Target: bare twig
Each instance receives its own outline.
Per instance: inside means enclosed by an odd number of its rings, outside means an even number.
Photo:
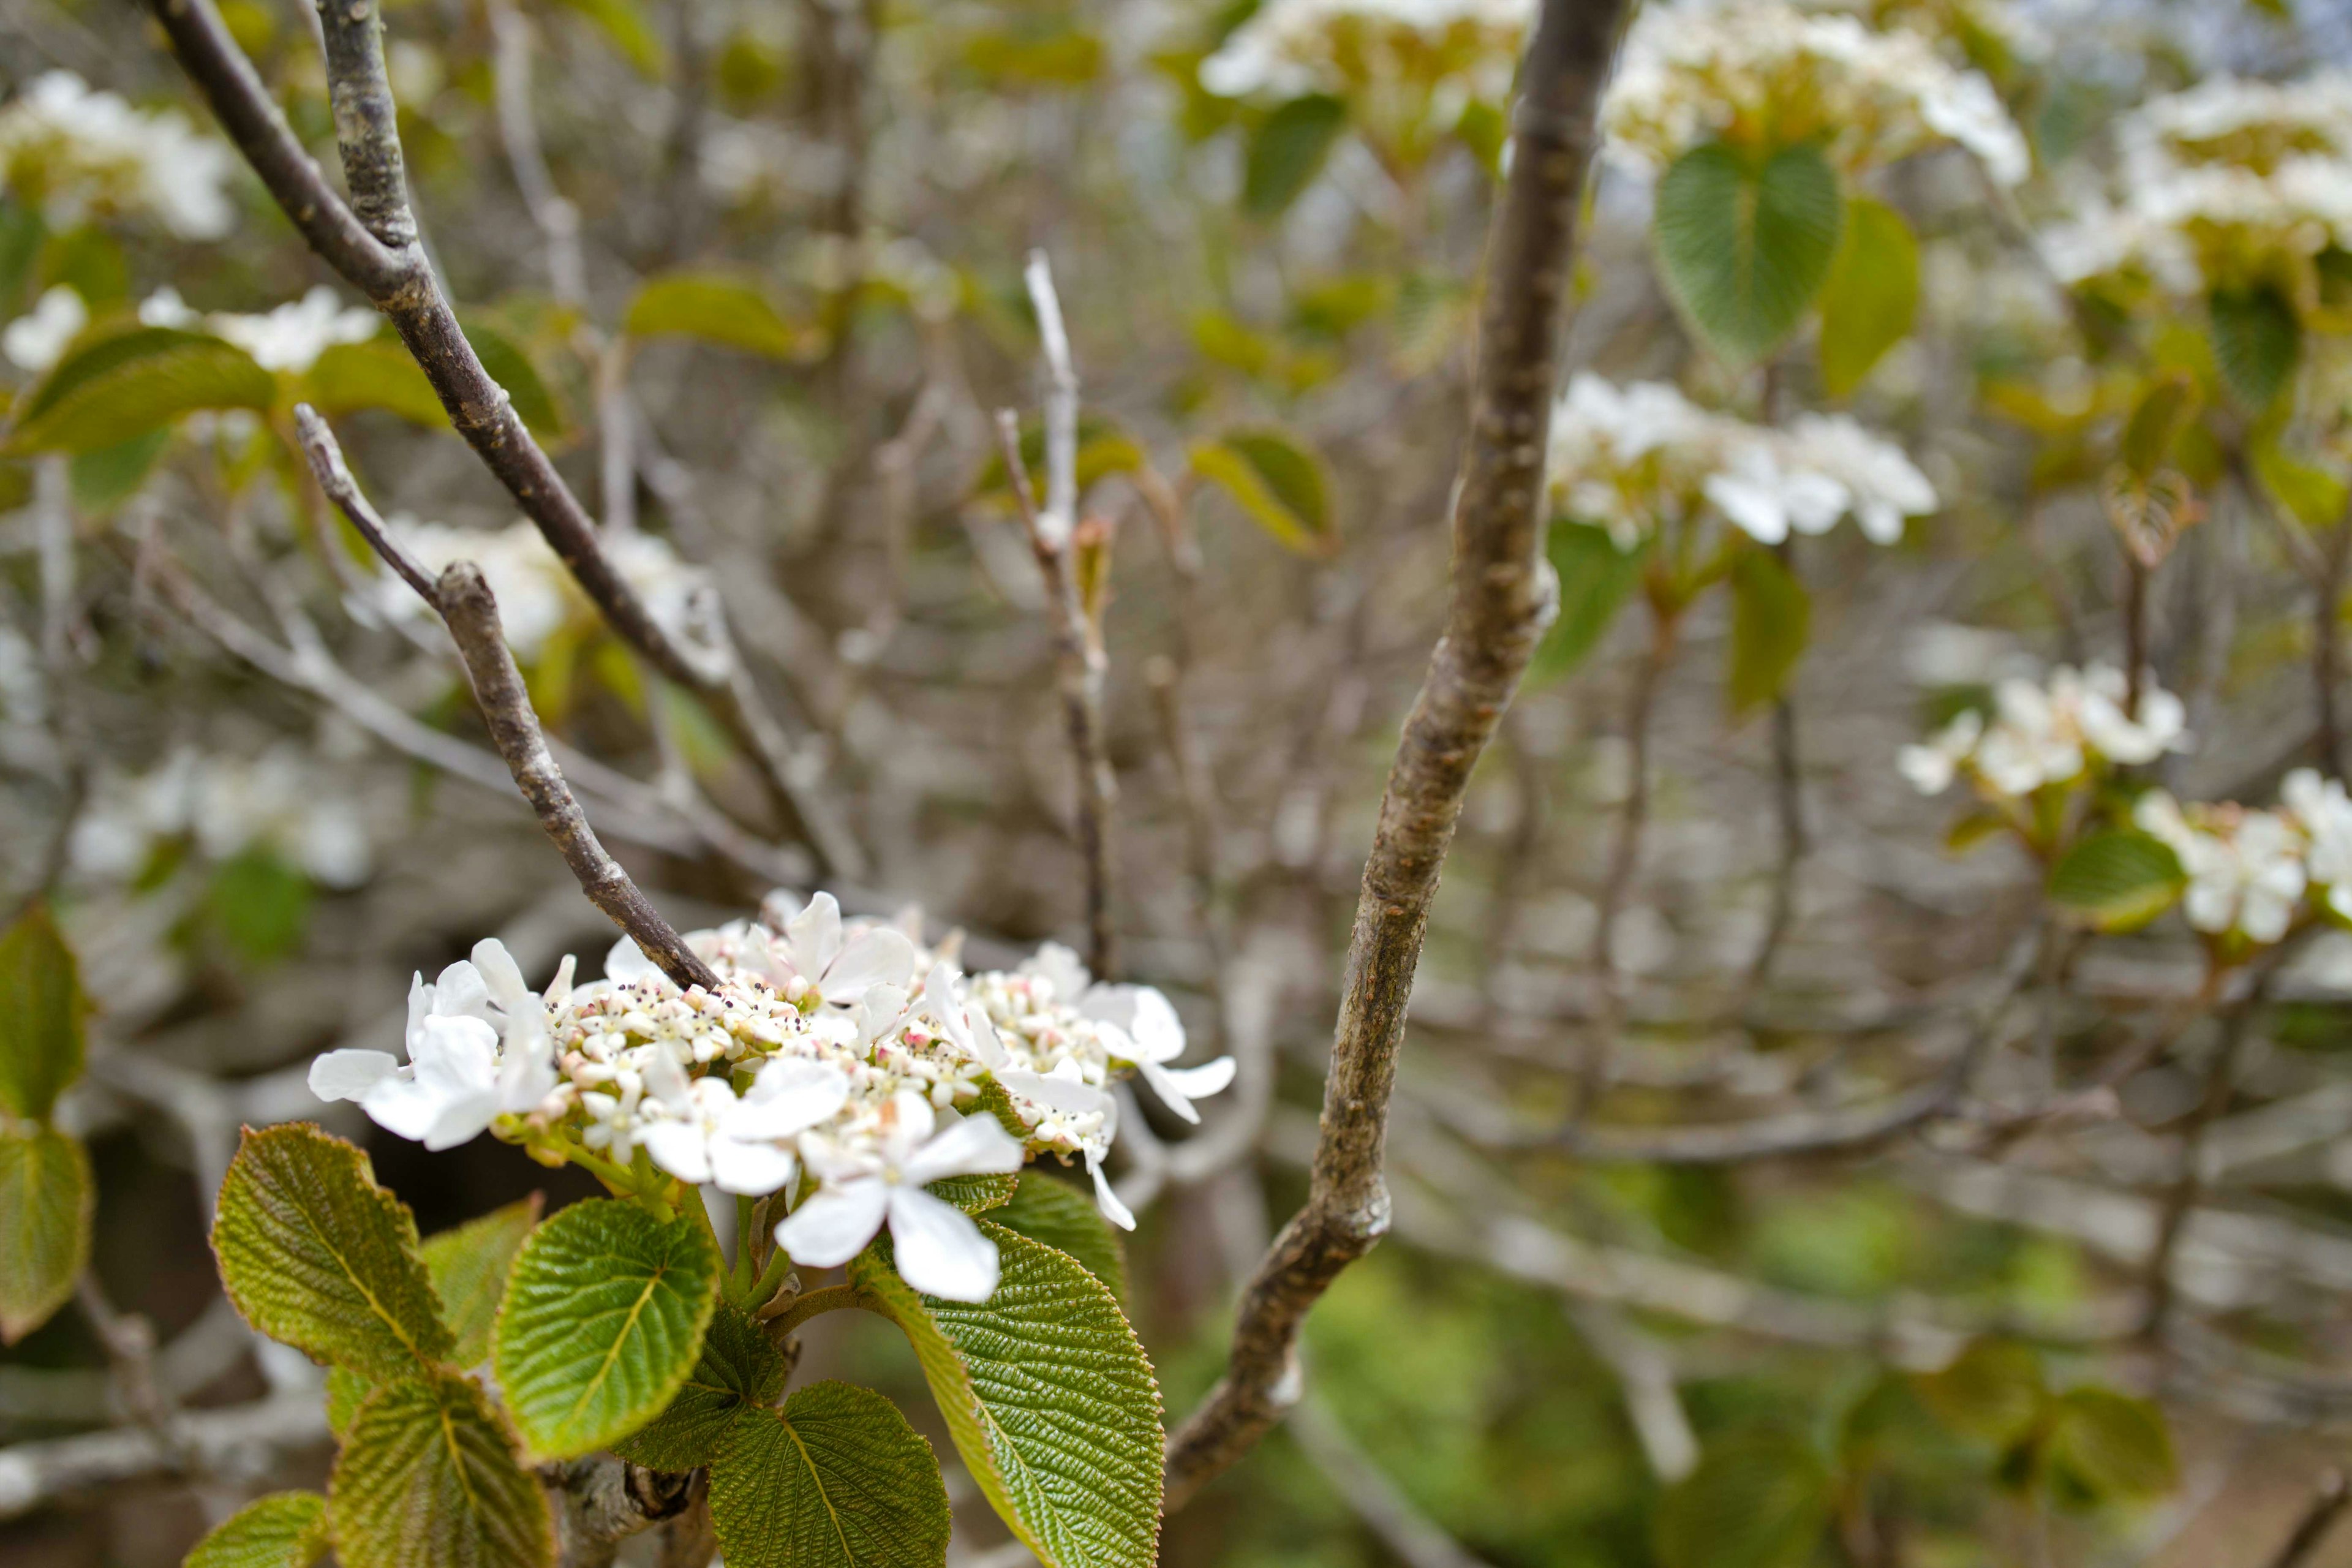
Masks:
[[[1454,519],[1454,567],[1449,618],[1400,741],[1362,880],[1307,1204],[1282,1230],[1243,1293],[1227,1373],[1169,1442],[1166,1506],[1175,1509],[1254,1444],[1297,1395],[1292,1349],[1307,1313],[1338,1275],[1388,1229],[1391,1205],[1381,1173],[1389,1099],[1428,911],[1468,781],[1556,605],[1556,587],[1541,570],[1540,493],[1580,189],[1594,142],[1594,117],[1624,11],[1623,0],[1546,0],[1525,61],[1512,165],[1491,238],[1470,440]]]
[[[691,1474],[656,1471],[604,1454],[541,1468],[541,1480],[554,1496],[559,1538],[559,1568],[610,1568],[623,1542],[686,1511],[691,1500]]]
[[[575,306],[585,302],[587,291],[577,207],[557,192],[544,157],[531,105],[532,41],[529,22],[509,0],[491,0],[488,9],[496,45],[493,59],[495,100],[500,133],[515,181],[532,220],[545,239],[551,291],[560,302]]]
[[[101,1432],[0,1448],[0,1521],[20,1517],[51,1501],[124,1482],[174,1473],[184,1462],[151,1432],[138,1427],[119,1427]],[[249,1404],[190,1413],[180,1426],[189,1463],[225,1479],[258,1479],[280,1474],[287,1455],[326,1442],[329,1435],[323,1403],[315,1388],[280,1394]]]
[[[1606,1092],[1626,1011],[1625,984],[1614,953],[1617,921],[1638,873],[1648,812],[1651,728],[1658,688],[1671,660],[1675,642],[1675,623],[1653,606],[1650,641],[1636,668],[1628,696],[1625,725],[1628,778],[1596,914],[1590,963],[1601,980],[1601,1010],[1580,1058],[1574,1110],[1580,1119]]]
[[[2276,1554],[2269,1560],[2268,1568],[2300,1568],[2307,1562],[2352,1501],[2352,1490],[2342,1469],[2331,1468],[2323,1473],[2303,1514]]]
[[[175,1469],[187,1474],[195,1468],[196,1454],[181,1434],[178,1410],[163,1390],[157,1375],[155,1334],[152,1324],[142,1315],[120,1310],[110,1303],[93,1270],[85,1268],[76,1285],[76,1300],[105,1347],[112,1370],[113,1382],[123,1410],[137,1426],[150,1435]]]
[[[1352,1510],[1407,1568],[1482,1568],[1483,1560],[1467,1552],[1430,1519],[1357,1443],[1321,1402],[1310,1397],[1302,1400],[1293,1414],[1288,1430],[1307,1456]]]

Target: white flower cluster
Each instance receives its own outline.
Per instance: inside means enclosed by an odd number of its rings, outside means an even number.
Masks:
[[[128,883],[142,875],[160,845],[186,838],[208,862],[226,862],[250,847],[264,846],[323,886],[350,889],[366,880],[373,869],[373,849],[364,817],[346,789],[333,784],[306,752],[289,742],[275,746],[255,760],[181,749],[145,775],[104,774],[99,778],[68,840],[69,863],[76,874],[93,882]]]
[[[1976,157],[1994,181],[2015,186],[2032,171],[2028,145],[1985,77],[1944,60],[1929,39],[1905,27],[1874,30],[1852,15],[1808,12],[1779,0],[1683,0],[1641,9],[1601,111],[1612,151],[1654,173],[1711,138],[1769,135],[1776,147],[1819,139],[1832,160],[1851,174],[1878,168],[1938,144],[1957,144]]]
[[[2267,810],[2225,803],[2181,805],[2163,790],[2148,792],[2134,806],[2134,825],[2172,847],[2188,879],[2181,910],[2191,929],[2211,935],[2235,934],[2263,946],[2280,941],[2294,924],[2307,893],[2339,919],[2352,919],[2352,800],[2342,784],[2307,768],[2293,771],[2282,784],[2282,806]]]
[[[320,284],[299,300],[261,314],[200,313],[186,305],[174,288],[164,287],[143,301],[138,313],[143,324],[208,331],[241,348],[265,370],[299,374],[309,371],[330,346],[364,342],[375,335],[381,324],[375,310],[365,307],[343,307],[332,288]]]
[[[1035,1152],[1082,1159],[1107,1216],[1132,1226],[1102,1172],[1118,1116],[1110,1081],[1131,1068],[1180,1115],[1198,1120],[1192,1100],[1222,1090],[1234,1076],[1230,1058],[1189,1070],[1171,1068],[1186,1041],[1168,1000],[1150,987],[1096,984],[1068,952],[1050,944],[1016,972],[962,977],[946,951],[927,951],[897,924],[843,921],[835,900],[822,891],[799,909],[772,896],[758,919],[688,936],[720,984],[681,991],[625,938],[607,955],[605,978],[574,987],[568,957],[544,994],[531,995],[504,947],[488,941],[431,984],[413,982],[404,1064],[387,1053],[343,1048],[319,1058],[310,1081],[324,1100],[353,1100],[386,1130],[446,1149],[497,1125],[502,1136],[580,1151],[625,1169],[638,1151],[669,1176],[740,1195],[782,1194],[792,1206],[775,1236],[791,1258],[812,1268],[845,1264],[887,1225],[908,1282],[947,1300],[984,1300],[998,1279],[995,1249],[961,1212],[923,1189],[944,1177],[1014,1172]]]
[[[2061,666],[2044,684],[2015,676],[1996,684],[1991,719],[1974,709],[1964,711],[1927,742],[1903,747],[1897,764],[1904,776],[1923,794],[1938,795],[1964,773],[1980,793],[1994,800],[2019,800],[2047,785],[2069,784],[2105,765],[2144,765],[2168,752],[2186,750],[2185,707],[2178,697],[2147,681],[2139,694],[2137,716],[2126,713],[2127,683],[2121,669],[2095,664],[2079,672]]]
[[[1534,0],[1267,0],[1198,68],[1201,86],[1220,97],[1345,93],[1366,87],[1412,83],[1431,88],[1451,81],[1463,93],[1493,101],[1507,89],[1521,39],[1535,16]]]
[[[74,73],[58,68],[37,77],[0,110],[0,184],[37,197],[53,227],[69,228],[96,213],[151,212],[183,238],[204,240],[221,238],[233,226],[236,213],[226,188],[236,162],[226,144],[198,133],[177,110],[143,113],[112,92],[94,90]]]
[[[0,333],[0,354],[21,369],[37,374],[50,370],[89,321],[89,310],[79,293],[68,285],[58,284],[45,290],[30,310],[12,321]]]
[[[1669,384],[1638,383],[1621,387],[1588,372],[1573,378],[1554,414],[1549,468],[1554,502],[1569,516],[1608,528],[1621,549],[1630,549],[1658,526],[1718,515],[1762,542],[1777,543],[1794,534],[1820,534],[1851,513],[1868,538],[1882,544],[1900,540],[1906,517],[1931,513],[1939,502],[1933,486],[1903,452],[1843,415],[1804,414],[1784,427],[1762,426],[1699,407]]]
[[[462,559],[478,564],[496,598],[508,640],[519,660],[529,663],[566,623],[589,612],[589,603],[559,557],[527,519],[493,531],[458,528],[395,513],[386,521],[391,533],[434,574]],[[706,622],[710,587],[704,571],[681,560],[665,539],[634,531],[607,533],[601,542],[621,575],[638,594],[657,623],[672,634],[692,643]],[[366,606],[392,622],[429,619],[430,610],[404,581],[387,570],[377,578]]]
[[[2275,280],[2284,263],[2289,275],[2305,272],[2321,249],[2352,241],[2352,74],[2330,71],[2282,86],[2221,77],[2140,106],[2118,126],[2120,203],[2095,193],[2080,202],[2078,216],[2046,232],[2042,247],[2057,275],[2071,284],[2110,275],[2144,280],[2168,295],[2189,296],[2214,288]]]

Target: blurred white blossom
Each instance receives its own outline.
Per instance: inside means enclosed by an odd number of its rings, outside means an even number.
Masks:
[[[342,306],[331,287],[319,284],[300,299],[260,314],[217,312],[201,314],[184,304],[176,289],[167,286],[150,296],[140,307],[139,317],[147,325],[207,331],[244,350],[264,369],[299,374],[310,370],[330,346],[364,342],[375,335],[381,323],[373,308]]]
[[[265,847],[321,884],[332,888],[356,887],[372,874],[373,851],[364,815],[349,793],[299,747],[283,742],[251,761],[183,748],[145,775],[101,774],[69,840],[69,862],[77,875],[90,881],[121,883],[139,878],[160,845],[186,838],[210,862],[224,862],[256,846]]]
[[[2146,764],[2168,752],[2187,750],[2186,709],[2176,695],[2144,682],[2136,715],[2126,713],[2127,683],[2119,668],[2095,664],[2079,672],[2062,666],[2043,683],[2016,676],[1996,684],[1991,718],[1973,710],[1964,711],[1925,743],[1903,747],[1896,763],[1905,778],[1924,794],[1940,794],[1965,772],[1982,795],[1996,800],[2018,800],[2047,785],[2073,783],[2097,766]]]
[[[71,228],[91,215],[152,213],[183,238],[204,240],[221,238],[233,226],[236,212],[226,187],[237,160],[226,143],[198,132],[176,110],[143,112],[111,92],[95,90],[70,71],[57,69],[36,78],[0,110],[0,174],[8,188],[30,195],[42,205],[53,227]]]
[[[0,353],[21,369],[37,374],[49,370],[90,319],[86,304],[73,289],[61,283],[44,291],[31,310],[11,321],[0,333]]]
[[[2293,922],[2306,885],[2305,856],[2308,842],[2300,823],[2289,814],[2238,806],[2233,804],[2181,805],[2166,791],[2155,790],[2142,796],[2134,808],[2134,825],[2172,847],[2188,879],[2181,911],[2192,930],[2210,934],[2237,933],[2258,944],[2274,943],[2284,936]]]
[[[1202,87],[1222,97],[1337,93],[1409,83],[1427,89],[1452,80],[1465,93],[1493,100],[1507,89],[1522,38],[1536,12],[1533,0],[1267,0],[1198,68]]]
[[[508,640],[519,660],[529,663],[570,620],[589,616],[592,607],[566,568],[532,524],[522,519],[497,531],[453,527],[396,513],[385,520],[392,535],[434,574],[460,560],[475,563],[496,598]],[[637,593],[658,625],[690,643],[697,638],[710,589],[703,571],[682,561],[664,539],[631,531],[605,538],[604,549],[622,576]],[[374,582],[366,607],[394,622],[428,620],[432,612],[403,580],[386,569]]]

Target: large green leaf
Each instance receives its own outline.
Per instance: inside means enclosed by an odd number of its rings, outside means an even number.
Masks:
[[[1986,1339],[1977,1341],[1942,1370],[1915,1379],[1922,1400],[1939,1420],[1955,1431],[2005,1451],[2030,1434],[2041,1418],[2047,1396],[2039,1358],[2029,1347],[2005,1341]]]
[[[2177,1466],[2163,1414],[2155,1404],[2104,1388],[2084,1386],[2069,1390],[2056,1398],[2044,1453],[2053,1470],[2096,1500],[2144,1500],[2169,1491],[2177,1480]]]
[[[512,1436],[476,1384],[459,1374],[441,1369],[388,1384],[373,1393],[357,1413],[333,1469],[330,1489],[335,1550],[342,1568],[544,1568],[553,1561],[553,1524],[543,1490],[517,1460]]]
[[[2301,357],[2302,327],[2292,304],[2273,288],[2266,286],[2252,289],[2215,290],[2209,298],[2209,313],[2216,363],[2231,392],[2250,407],[2258,411],[2268,407],[2285,386]]]
[[[324,1552],[330,1536],[326,1498],[314,1491],[289,1491],[265,1495],[246,1505],[206,1534],[187,1556],[183,1568],[308,1568]]]
[[[454,1347],[418,1252],[415,1221],[405,1205],[374,1181],[368,1158],[359,1148],[307,1122],[246,1131],[219,1195],[212,1238],[226,1291],[247,1321],[264,1334],[374,1381],[415,1373],[444,1362]]]
[[[14,1343],[47,1321],[70,1295],[88,1257],[94,1191],[87,1157],[79,1142],[47,1126],[20,1129],[0,1125],[0,1343]]]
[[[1776,1430],[1755,1430],[1734,1435],[1706,1447],[1696,1470],[1660,1499],[1654,1538],[1660,1568],[1801,1568],[1812,1562],[1832,1510],[1832,1478],[1821,1457],[1800,1436]]]
[[[878,1300],[907,1333],[961,1456],[996,1512],[1047,1568],[1146,1568],[1155,1561],[1161,1489],[1160,1400],[1150,1363],[1108,1288],[1068,1256],[983,1218],[976,1223],[999,1249],[1002,1272],[998,1290],[984,1305],[956,1303],[919,1295],[897,1276],[885,1238],[851,1262],[850,1279]]]
[[[1663,176],[1657,189],[1653,231],[1666,288],[1711,348],[1727,360],[1741,365],[1763,358],[1794,331],[1828,278],[1841,236],[1843,203],[1836,174],[1819,148],[1808,143],[1781,148],[1761,162],[1722,143],[1707,143],[1685,153]]]
[[[87,1001],[80,985],[76,958],[43,903],[36,903],[0,935],[0,1110],[26,1121],[45,1121],[61,1092],[80,1076],[84,1060]]]
[[[1315,93],[1287,101],[1271,111],[1251,135],[1245,154],[1243,208],[1254,216],[1273,217],[1286,210],[1320,170],[1347,121],[1347,106],[1337,97]]]
[[[1875,199],[1857,196],[1847,201],[1840,243],[1822,292],[1819,353],[1824,389],[1834,399],[1851,395],[1884,355],[1909,332],[1916,311],[1920,286],[1918,246],[1902,214]]]
[[[1733,614],[1726,689],[1728,706],[1736,715],[1780,697],[1807,645],[1810,629],[1810,599],[1801,583],[1774,554],[1759,547],[1741,550],[1730,575]]]
[[[421,368],[398,339],[381,336],[360,342],[331,345],[302,377],[301,398],[330,416],[369,408],[387,410],[416,425],[436,428],[447,424],[447,412]]]
[[[1328,555],[1338,542],[1321,460],[1290,434],[1272,427],[1230,431],[1214,441],[1197,444],[1189,454],[1195,472],[1225,489],[1250,516],[1285,546],[1302,554]]]
[[[630,1461],[659,1470],[682,1471],[710,1464],[734,1419],[745,1410],[772,1405],[783,1387],[787,1371],[782,1357],[759,1327],[739,1309],[722,1302],[716,1309],[694,1367],[666,1409],[640,1431],[612,1445],[614,1451]]]
[[[2167,910],[2185,889],[2187,879],[2174,850],[2147,833],[2126,828],[2098,831],[2074,845],[2052,870],[2048,889],[2053,902],[2105,931],[2126,931],[2144,925]]]
[[[937,1568],[945,1562],[951,1512],[931,1447],[887,1398],[869,1389],[824,1381],[796,1392],[781,1410],[755,1409],[737,1418],[709,1474],[709,1505],[720,1552],[730,1568]]]
[[[172,431],[168,426],[158,426],[112,446],[74,455],[68,461],[69,491],[77,507],[89,513],[106,513],[139,491],[170,445]]]
[[[89,337],[73,346],[18,407],[8,446],[13,451],[88,452],[112,447],[190,412],[204,409],[268,409],[276,396],[277,380],[241,349],[206,334],[157,327],[133,327]]]
[[[475,1367],[488,1356],[496,1314],[514,1258],[541,1216],[541,1195],[535,1194],[425,1240],[421,1255],[456,1343],[450,1359],[459,1367]]]
[[[516,1258],[498,1315],[493,1354],[499,1385],[535,1459],[575,1457],[603,1447],[638,1428],[667,1407],[696,1364],[717,1300],[722,1260],[707,1228],[684,1216],[665,1221],[631,1203],[595,1199],[568,1206],[533,1232]]]
[[[1645,547],[1622,552],[1606,529],[1562,520],[1551,523],[1546,541],[1547,556],[1559,579],[1559,613],[1534,654],[1525,680],[1532,686],[1560,679],[1580,665],[1606,633],[1642,576]]]
[[[641,285],[625,317],[625,331],[635,336],[680,335],[776,359],[790,359],[799,347],[799,335],[755,284],[727,273],[682,270],[656,275]]]
[[[1127,1286],[1124,1246],[1117,1232],[1103,1218],[1091,1195],[1033,1165],[1023,1170],[1010,1203],[993,1216],[998,1224],[1071,1256],[1110,1289],[1115,1298],[1124,1301]]]

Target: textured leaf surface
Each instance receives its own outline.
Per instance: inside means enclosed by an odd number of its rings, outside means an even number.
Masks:
[[[735,1422],[710,1475],[709,1502],[721,1553],[731,1568],[935,1568],[944,1563],[951,1518],[940,1468],[929,1445],[887,1399],[869,1389],[825,1381],[795,1393],[781,1410],[751,1410]]]
[[[927,1191],[969,1214],[978,1214],[999,1208],[1013,1199],[1018,1179],[1017,1173],[1001,1173],[943,1178],[928,1185]]]
[[[683,1471],[711,1463],[735,1418],[746,1409],[772,1405],[783,1387],[787,1370],[782,1357],[755,1323],[739,1309],[721,1302],[715,1310],[695,1365],[667,1408],[636,1434],[612,1445],[614,1451],[630,1461],[660,1470]]]
[[[499,1383],[530,1453],[540,1460],[593,1452],[634,1431],[666,1408],[695,1365],[716,1301],[722,1261],[707,1231],[686,1217],[664,1221],[635,1205],[596,1199],[567,1207],[531,1234],[515,1261],[498,1317],[493,1354]]]
[[[1824,1463],[1807,1443],[1792,1433],[1753,1431],[1733,1436],[1707,1448],[1696,1470],[1660,1500],[1655,1534],[1656,1554],[1662,1568],[1801,1568],[1812,1562],[1832,1508],[1832,1481]]]
[[[1847,202],[1841,240],[1822,292],[1819,352],[1824,390],[1834,398],[1850,396],[1888,351],[1908,334],[1916,312],[1920,286],[1918,245],[1902,214],[1885,204],[1864,196]]]
[[[513,1260],[541,1213],[542,1198],[536,1194],[426,1239],[422,1247],[423,1259],[456,1343],[450,1358],[460,1367],[472,1368],[488,1357],[496,1314]]]
[[[1606,633],[1641,578],[1645,550],[1621,551],[1606,528],[1560,520],[1551,524],[1546,541],[1547,555],[1559,579],[1559,614],[1534,654],[1526,679],[1537,684],[1562,678],[1579,666]]]
[[[2302,328],[2292,304],[2272,287],[2214,291],[2208,302],[2216,363],[2231,392],[2256,411],[2269,407],[2286,385],[2301,358]]]
[[[625,320],[625,330],[634,336],[680,335],[772,358],[791,358],[798,345],[798,334],[757,286],[742,279],[716,272],[673,272],[648,279],[633,299]]]
[[[69,1296],[88,1256],[94,1192],[87,1157],[78,1141],[46,1126],[24,1130],[0,1129],[0,1342],[13,1343],[47,1321]]]
[[[202,409],[268,408],[276,396],[277,379],[237,347],[205,334],[157,327],[141,327],[85,340],[75,345],[28,395],[17,413],[9,446],[18,451],[86,452],[111,447],[184,414]]]
[[[1759,163],[1720,143],[1708,143],[1685,153],[1660,179],[1653,232],[1667,289],[1711,348],[1733,363],[1753,363],[1779,345],[1797,327],[1829,276],[1840,237],[1843,205],[1835,174],[1820,150],[1809,144],[1785,147]]]
[[[2186,878],[2176,853],[2168,847],[2147,834],[2130,828],[2095,832],[2074,846],[2052,870],[2048,890],[2053,901],[2105,931],[2126,931],[2145,924],[2169,908],[2186,886]]]
[[[438,427],[447,423],[446,412],[423,371],[398,340],[380,337],[359,342],[331,345],[324,351],[302,378],[302,397],[326,415],[338,416],[360,409],[383,409],[425,427]]]
[[[84,1059],[86,1004],[75,958],[43,903],[37,903],[0,935],[0,1110],[27,1121],[46,1120],[59,1094],[81,1075]]]
[[[1338,98],[1321,93],[1291,100],[1272,110],[1250,137],[1245,158],[1243,207],[1254,216],[1273,217],[1286,211],[1320,170],[1347,122],[1347,106]]]
[[[328,1539],[327,1499],[311,1491],[289,1491],[265,1495],[246,1505],[208,1532],[191,1552],[183,1568],[308,1568],[324,1551]]]
[[[344,1568],[544,1568],[553,1557],[552,1524],[543,1492],[516,1458],[511,1436],[474,1384],[455,1373],[437,1371],[383,1385],[358,1411],[331,1475],[330,1495],[336,1553]]]
[[[2162,1411],[2153,1404],[2102,1387],[2077,1387],[2057,1397],[2048,1441],[2049,1462],[2068,1479],[2099,1500],[2146,1500],[2169,1491],[2177,1480],[2177,1466]]]
[[[1068,1182],[1059,1180],[1031,1165],[1022,1173],[1011,1202],[993,1216],[997,1224],[1071,1256],[1124,1301],[1127,1289],[1124,1247],[1117,1232],[1102,1217],[1091,1196]]]
[[[324,1388],[325,1411],[330,1429],[340,1443],[347,1436],[351,1423],[373,1387],[367,1379],[342,1367],[330,1367],[326,1373]]]
[[[446,1359],[453,1346],[419,1255],[414,1219],[405,1206],[373,1180],[371,1164],[361,1149],[307,1122],[247,1131],[222,1188],[212,1237],[225,1286],[246,1320],[270,1337],[376,1381],[415,1372]]]
[[[1281,430],[1260,428],[1229,432],[1215,441],[1194,446],[1190,458],[1196,472],[1226,489],[1249,516],[1287,548],[1306,554],[1327,554],[1338,542],[1321,462],[1295,438]]]
[[[1065,1255],[985,1219],[976,1222],[1000,1249],[1002,1277],[995,1296],[977,1307],[920,1296],[897,1276],[884,1239],[851,1263],[851,1279],[877,1297],[907,1332],[960,1454],[998,1514],[1048,1568],[1144,1568],[1155,1560],[1161,1488],[1160,1396],[1149,1363],[1108,1288]]]
[[[1810,637],[1810,599],[1801,583],[1773,554],[1759,548],[1740,552],[1731,574],[1733,620],[1726,697],[1733,714],[1741,713],[1780,696]]]

